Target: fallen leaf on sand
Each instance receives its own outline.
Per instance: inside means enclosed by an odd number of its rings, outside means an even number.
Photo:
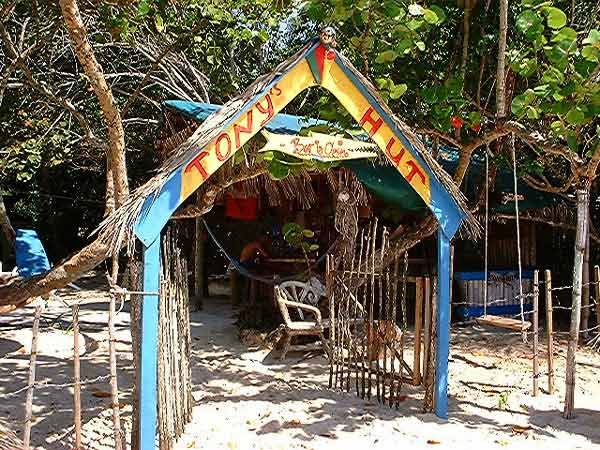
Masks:
[[[95,397],[100,398],[107,398],[111,396],[111,394],[110,392],[97,389],[96,389],[92,391],[92,395]]]
[[[532,430],[532,427],[531,426],[527,426],[515,425],[512,428],[512,432],[515,434],[524,434]]]
[[[319,436],[324,437],[326,437],[332,439],[336,439],[338,438],[334,433],[330,432],[322,432],[324,433],[319,433]]]
[[[187,444],[187,448],[194,448],[195,446],[195,441],[192,441]]]
[[[432,439],[428,439],[430,440],[427,440],[427,444],[433,445],[437,445],[442,443],[441,442],[437,440]]]
[[[506,446],[510,444],[510,441],[509,441],[505,439],[499,439],[494,442],[501,446]]]

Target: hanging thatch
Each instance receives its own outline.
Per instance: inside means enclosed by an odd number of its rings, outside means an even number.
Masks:
[[[127,202],[104,221],[99,228],[100,237],[110,246],[112,252],[119,251],[124,240],[133,243],[132,234],[145,200],[157,195],[172,172],[192,159],[200,150],[211,143],[238,111],[251,106],[256,95],[263,91],[277,77],[290,69],[305,57],[308,50],[314,45],[310,42],[294,55],[276,67],[274,71],[260,77],[241,94],[228,102],[220,109],[207,118],[186,141],[181,144],[157,171],[156,175],[132,193]],[[393,115],[372,84],[355,69],[348,59],[340,55],[342,61],[364,85],[370,94],[374,96],[388,115],[393,118],[396,125],[405,135],[415,150],[430,168],[432,173],[442,184],[465,215],[462,228],[471,236],[479,235],[479,225],[475,218],[468,210],[465,197],[449,175],[444,171],[409,127]]]

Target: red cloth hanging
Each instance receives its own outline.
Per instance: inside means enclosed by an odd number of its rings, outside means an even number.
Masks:
[[[248,221],[256,220],[258,215],[258,197],[240,198],[235,198],[228,194],[225,199],[225,216],[231,218]]]

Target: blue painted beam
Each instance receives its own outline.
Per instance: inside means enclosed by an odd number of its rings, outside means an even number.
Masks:
[[[156,446],[157,416],[157,364],[158,342],[158,324],[159,312],[158,308],[159,296],[158,297],[160,274],[160,237],[152,242],[150,246],[144,248],[143,261],[143,291],[150,293],[143,296],[141,316],[141,339],[139,407],[139,421],[140,425],[139,440],[139,449],[144,450],[155,450]]]
[[[450,240],[440,227],[438,230],[438,277],[437,300],[437,335],[434,404],[436,416],[443,419],[447,419],[448,415],[448,398],[447,394],[448,376],[448,364],[450,336],[450,318],[449,314],[450,306]]]

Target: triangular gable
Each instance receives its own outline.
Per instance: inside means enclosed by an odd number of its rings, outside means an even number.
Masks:
[[[190,139],[183,144],[176,157],[169,161],[167,168],[169,176],[157,194],[146,198],[135,228],[136,235],[147,245],[153,242],[178,206],[238,150],[273,119],[292,100],[300,93],[311,86],[319,85],[330,91],[381,148],[391,162],[435,215],[444,233],[449,239],[453,237],[460,225],[465,213],[434,172],[424,159],[426,153],[420,142],[404,124],[396,119],[367,80],[338,52],[316,41],[281,65],[269,76],[259,79],[241,96],[225,105],[202,124]]]

